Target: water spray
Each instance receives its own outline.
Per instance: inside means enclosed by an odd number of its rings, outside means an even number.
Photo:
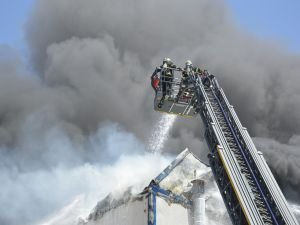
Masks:
[[[161,152],[164,146],[165,141],[167,140],[169,135],[169,131],[172,127],[176,119],[176,117],[175,115],[171,115],[167,114],[162,116],[155,127],[149,140],[148,147],[149,151],[156,154]]]

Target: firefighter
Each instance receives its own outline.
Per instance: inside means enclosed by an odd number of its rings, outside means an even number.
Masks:
[[[185,68],[183,69],[182,76],[181,80],[180,87],[179,91],[177,95],[176,101],[178,101],[184,90],[185,89],[187,88],[189,84],[189,80],[190,78],[189,76],[194,72],[193,69],[193,65],[191,61],[192,60],[187,60],[185,64]]]
[[[194,70],[195,75],[197,75],[201,77],[203,75],[203,71],[198,67],[193,67],[193,72]]]
[[[187,82],[190,74],[193,72],[193,65],[191,61],[192,60],[187,60],[185,64],[185,67],[182,73],[182,80],[185,82]]]
[[[172,84],[174,76],[174,72],[172,72],[176,69],[176,65],[172,62],[170,58],[164,58],[162,65],[156,69],[153,73],[151,77],[152,82],[151,83],[153,88],[157,91],[158,87],[157,82],[156,83],[158,76],[157,74],[160,72],[161,76],[162,93],[162,97],[158,106],[159,107],[161,107],[163,103],[166,96],[167,95],[171,95]]]
[[[203,73],[203,81],[202,81],[204,85],[207,85],[205,86],[210,87],[211,83],[211,81],[214,77],[215,76],[211,74],[206,70],[204,70]]]
[[[174,74],[173,70],[177,68],[176,67],[173,63],[170,58],[165,58],[163,62],[163,69],[161,75],[162,73],[162,90],[163,96],[162,98],[164,99],[166,95],[170,95],[171,93],[172,84],[174,76]]]

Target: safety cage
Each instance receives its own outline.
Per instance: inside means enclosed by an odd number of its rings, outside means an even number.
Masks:
[[[192,79],[198,78],[202,81],[204,77],[201,77],[192,72],[188,76],[184,77],[182,75],[184,71],[179,68],[164,68],[157,74],[151,78],[151,84],[155,91],[154,108],[156,111],[188,117],[195,117],[197,114],[197,97],[195,94],[195,85]],[[164,75],[166,69],[168,70],[171,75]]]

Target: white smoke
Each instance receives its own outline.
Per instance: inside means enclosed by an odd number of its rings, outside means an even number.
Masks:
[[[167,158],[145,152],[145,147],[133,134],[128,132],[118,124],[109,122],[101,124],[97,132],[89,136],[86,140],[74,141],[52,120],[53,126],[48,127],[47,131],[41,132],[40,127],[45,127],[43,122],[36,120],[31,126],[23,125],[27,133],[20,144],[23,149],[31,147],[32,151],[26,152],[31,156],[21,155],[11,155],[8,149],[5,154],[1,150],[0,177],[1,181],[0,212],[0,223],[9,225],[28,224],[75,224],[71,221],[77,222],[79,216],[85,218],[96,203],[110,192],[117,196],[121,196],[126,188],[132,186],[134,191],[139,192],[170,162]],[[38,153],[43,157],[33,156]],[[19,165],[14,159],[19,159]],[[44,167],[39,166],[44,163]],[[76,150],[71,152],[72,148]],[[70,222],[61,222],[66,220]]]
[[[77,197],[76,196],[75,200],[65,207],[58,212],[46,219],[42,222],[37,223],[37,224],[42,225],[53,225],[57,224],[62,225],[69,225],[78,223],[78,220],[81,220],[80,216],[78,219],[79,214],[80,215],[84,215],[88,213],[87,208],[83,206],[84,197],[85,196],[81,195]]]
[[[294,213],[294,214],[296,217],[299,223],[300,221],[300,205],[295,205],[297,204],[290,203],[291,208]]]
[[[117,198],[122,198],[122,195],[128,187],[132,187],[133,193],[137,194],[147,186],[151,179],[157,175],[161,169],[165,167],[169,163],[168,159],[149,154],[141,155],[123,156],[114,164],[101,167],[93,165],[87,165],[69,170],[61,170],[59,175],[54,176],[53,180],[55,181],[48,187],[55,189],[49,195],[55,195],[53,201],[58,201],[55,203],[59,206],[48,216],[40,222],[35,223],[41,225],[60,225],[64,224],[69,225],[77,224],[80,218],[86,218],[98,201],[105,197],[108,193],[112,193]],[[51,176],[45,175],[45,179],[51,179]],[[59,185],[55,187],[54,183]],[[61,204],[62,200],[65,204]],[[57,211],[60,207],[62,209]]]
[[[151,153],[157,154],[137,154],[129,156],[126,152],[131,150],[133,152],[144,147],[138,141],[134,139],[133,135],[126,133],[120,133],[116,132],[116,124],[113,124],[103,130],[98,131],[96,138],[92,136],[92,147],[99,149],[105,149],[106,157],[110,156],[114,158],[122,154],[119,149],[123,149],[126,154],[122,157],[113,165],[109,165],[100,167],[89,164],[77,167],[71,170],[63,170],[64,176],[71,179],[66,179],[67,183],[74,185],[78,191],[70,194],[68,199],[75,198],[69,205],[65,206],[60,210],[42,221],[37,223],[39,225],[68,225],[77,224],[79,220],[84,220],[87,216],[94,205],[99,200],[109,193],[111,193],[117,198],[122,198],[122,195],[129,186],[135,195],[142,191],[148,184],[170,161],[159,154],[163,148],[164,143],[168,137],[168,133],[175,121],[175,115],[163,115],[160,119],[154,130],[149,143],[148,149],[151,149]],[[68,189],[68,186],[62,189]],[[104,139],[105,144],[102,143]]]

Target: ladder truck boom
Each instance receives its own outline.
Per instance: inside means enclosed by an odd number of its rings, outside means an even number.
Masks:
[[[208,73],[188,71],[188,81],[175,75],[181,74],[183,70],[175,68],[164,68],[171,70],[172,78],[164,79],[165,74],[162,69],[161,73],[151,77],[151,82],[155,92],[154,109],[157,111],[192,117],[200,113],[205,129],[205,138],[210,150],[208,156],[210,165],[220,192],[222,196],[233,225],[243,225],[247,224],[252,225],[299,225],[265,160],[262,153],[257,150],[246,128],[243,127],[233,107],[229,102],[223,90],[214,76]]]

